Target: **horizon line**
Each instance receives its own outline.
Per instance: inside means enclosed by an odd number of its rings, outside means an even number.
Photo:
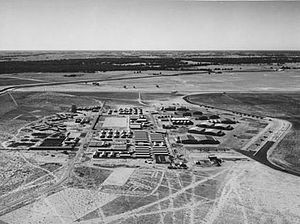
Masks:
[[[14,52],[19,51],[17,52],[24,51],[53,51],[51,52],[58,51],[103,51],[124,51],[122,52],[131,51],[137,51],[135,52],[142,51],[146,52],[153,51],[176,51],[180,52],[187,51],[230,51],[300,51],[300,49],[250,49],[207,49],[195,50],[197,49],[190,50],[192,49],[157,49],[153,50],[141,49],[116,49],[111,49],[113,50],[107,49],[102,50],[98,49],[97,50],[83,49],[20,49],[8,50],[4,50],[0,49],[0,52]]]

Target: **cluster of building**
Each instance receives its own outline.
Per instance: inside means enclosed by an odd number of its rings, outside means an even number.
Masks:
[[[109,142],[105,141],[101,141],[91,142],[89,143],[89,147],[97,147],[97,151],[94,153],[93,158],[97,159],[98,158],[130,158],[132,154],[132,152],[130,149],[130,145],[128,140],[124,139],[120,139],[118,140]]]
[[[169,121],[171,117],[172,119],[173,117],[173,115],[169,114],[165,115],[159,115],[156,117],[162,121]]]
[[[89,147],[99,147],[92,158],[102,158],[151,158],[151,145],[149,140],[149,136],[147,131],[142,131],[141,129],[148,127],[152,125],[148,118],[143,113],[143,109],[135,107],[112,109],[108,110],[107,114],[112,116],[105,117],[104,123],[102,124],[102,128],[99,132],[99,135],[96,139],[101,141],[90,142]],[[113,128],[105,128],[106,127],[115,127]]]
[[[184,106],[178,106],[180,107],[173,106],[170,106],[166,107],[162,107],[161,110],[164,111],[187,111],[190,109]]]
[[[35,125],[31,126],[31,129],[38,131],[66,131],[66,125],[59,123],[52,123],[45,122]]]
[[[116,114],[123,115],[132,115],[132,114],[136,115],[143,114],[143,110],[142,108],[132,107],[126,108],[128,107],[122,108],[122,107],[117,110],[111,110],[113,109],[108,110],[108,114],[110,115],[114,113]]]
[[[47,131],[62,132],[66,131],[66,125],[61,121],[72,118],[76,115],[68,113],[67,113],[60,113],[48,117],[44,120],[41,122],[34,125],[31,125],[30,128],[37,131]]]
[[[70,131],[69,125],[70,121],[75,121],[78,114],[74,113],[57,113],[53,115],[48,116],[41,120],[31,124],[21,131],[31,132],[31,136],[25,136],[20,139],[20,144],[17,142],[11,146],[14,147],[22,147],[27,145],[26,149],[31,150],[62,150],[66,151],[71,150],[75,150],[75,146],[76,146],[80,139],[81,134],[79,130],[75,131]]]
[[[194,125],[195,121],[193,120],[202,120],[207,121],[207,125],[205,122],[201,123],[199,127],[212,128],[214,128],[224,130],[230,130],[233,128],[230,126],[226,126],[221,124],[235,124],[236,122],[232,120],[227,118],[225,119],[221,119],[219,115],[215,114],[211,115],[203,115],[203,112],[199,111],[192,111],[188,108],[182,106],[178,107],[172,106],[168,106],[170,107],[163,107],[162,110],[164,112],[168,112],[165,114],[160,114],[156,117],[162,122],[162,127],[165,129],[175,129],[178,127],[176,126]],[[220,125],[215,125],[213,124],[218,124],[216,123],[220,123]]]
[[[156,161],[156,163],[165,163],[169,161],[169,151],[167,146],[166,143],[164,135],[160,133],[151,133],[150,136],[152,144],[152,153]]]
[[[149,122],[146,116],[142,114],[138,115],[131,115],[129,119],[129,128],[134,130],[139,129],[141,129],[145,127],[150,127],[152,125],[151,122]]]
[[[173,115],[161,115],[157,117],[162,123],[163,121],[163,125],[162,125],[164,129],[174,129],[177,127],[174,125],[192,125],[194,124],[192,120],[190,118],[186,117],[173,117]]]
[[[165,129],[175,129],[179,126],[193,126],[186,131],[185,135],[181,135],[177,137],[176,142],[182,144],[199,144],[216,145],[221,143],[216,137],[225,135],[225,131],[234,129],[232,125],[237,122],[229,119],[221,119],[219,115],[215,114],[211,115],[204,115],[201,111],[193,110],[183,106],[169,106],[161,108],[161,111],[151,112],[161,125],[162,129],[155,127],[154,131],[150,129],[152,125],[151,116],[144,114],[143,109],[134,107],[113,109],[109,110],[102,125],[98,136],[94,138],[92,142],[89,143],[89,147],[96,149],[93,156],[94,159],[102,158],[106,158],[153,159],[158,163],[169,163],[172,165],[174,159],[170,154],[167,136],[169,131]],[[203,123],[195,120],[200,120],[205,116]],[[184,164],[175,167],[185,168]]]
[[[171,118],[171,121],[172,125],[192,125],[194,124],[189,118],[185,117],[179,117],[175,118]]]
[[[151,158],[151,146],[149,136],[147,131],[135,131],[134,134],[134,141],[135,153],[134,153],[136,158]]]
[[[87,116],[83,117],[79,117],[75,119],[75,123],[86,124],[90,123],[91,118],[89,117],[85,117]]]
[[[167,146],[166,143],[164,135],[160,133],[150,133],[149,135],[148,131],[135,131],[134,140],[135,148],[135,152],[136,158],[153,158],[155,159],[157,163],[164,163],[168,161],[169,157],[169,151]]]
[[[98,112],[101,107],[101,105],[88,106],[82,107],[77,107],[77,109],[75,105],[72,105],[71,110],[74,114],[75,112],[76,114],[77,110],[82,111],[87,111]]]
[[[157,163],[164,163],[168,162],[169,156],[169,151],[166,144],[164,135],[160,133],[149,133],[148,131],[141,130],[137,131],[134,131],[133,140],[121,140],[108,142],[104,141],[91,142],[88,147],[96,147],[98,148],[93,157],[94,159],[101,158],[118,158],[149,159],[154,158]]]
[[[73,118],[75,115],[71,113],[57,113],[57,114],[47,117],[47,120],[51,122],[60,121],[68,119]]]
[[[133,134],[133,132],[131,131],[122,130],[114,129],[101,129],[99,133],[99,138],[104,141],[112,141],[113,138],[132,138]]]
[[[56,133],[52,134],[44,139],[41,143],[41,144],[34,146],[30,147],[29,150],[58,150],[56,151],[65,150],[74,150],[74,149],[76,145],[79,141],[80,139],[79,137],[80,133],[72,133],[68,132],[66,136],[64,133]]]

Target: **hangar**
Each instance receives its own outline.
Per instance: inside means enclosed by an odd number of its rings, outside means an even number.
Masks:
[[[222,136],[226,134],[220,130],[212,129],[213,128],[208,129],[196,127],[193,127],[188,130],[188,133],[199,134],[209,135],[218,136]]]
[[[195,137],[191,135],[187,135],[179,138],[178,142],[182,143],[183,144],[218,144],[221,142],[215,138],[211,136],[203,136],[195,138]]]

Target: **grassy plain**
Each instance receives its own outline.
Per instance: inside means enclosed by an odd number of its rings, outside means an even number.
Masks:
[[[102,82],[98,85],[86,84],[79,84],[56,86],[35,87],[23,89],[20,90],[25,91],[31,91],[84,92],[143,92],[170,93],[174,91],[184,94],[189,94],[197,92],[221,92],[234,91],[238,92],[249,91],[260,91],[264,92],[271,91],[299,91],[300,81],[300,75],[298,70],[289,70],[291,71],[247,72],[225,72],[222,74],[211,74],[200,72],[194,72],[193,74],[172,76],[166,77],[167,76],[151,75],[150,71],[140,74],[129,73],[124,75],[112,74],[112,77],[126,77],[130,76],[137,77],[144,76],[150,73],[149,78],[120,80]],[[35,74],[35,78],[59,81],[59,80],[70,81],[76,80],[76,78],[64,77],[62,73],[58,74],[45,73]],[[87,75],[97,76],[101,79],[110,76],[105,73],[101,74],[92,73]],[[82,81],[84,76],[79,77]],[[167,71],[161,71],[164,73]]]
[[[0,86],[5,86],[16,85],[29,84],[40,83],[37,81],[25,79],[16,78],[6,77],[1,77],[0,75]]]
[[[117,71],[97,72],[93,73],[77,72],[67,72],[69,73],[61,72],[50,73],[44,72],[43,73],[37,72],[19,73],[0,75],[0,83],[4,80],[2,86],[8,85],[25,84],[34,83],[39,81],[42,82],[63,82],[83,80],[94,80],[101,79],[105,80],[118,78],[135,77],[149,76],[153,76],[153,73],[157,73],[157,71],[147,70],[149,71],[143,71],[139,73],[135,73],[134,71],[128,71]],[[161,71],[162,74],[166,75],[170,75],[184,73],[183,71]]]
[[[108,170],[94,168],[86,167],[76,167],[74,171],[74,175],[71,181],[67,185],[76,188],[77,188],[98,189],[100,184],[102,184],[106,179],[112,172]]]

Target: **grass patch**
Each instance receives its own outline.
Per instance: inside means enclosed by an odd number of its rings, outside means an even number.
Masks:
[[[156,201],[157,199],[157,197],[153,195],[149,195],[151,196],[141,197],[136,197],[126,196],[122,196],[103,206],[102,209],[105,216],[108,216],[120,214],[125,212],[133,210],[145,205],[149,204]]]
[[[37,81],[31,80],[21,79],[11,78],[1,77],[0,80],[0,86],[5,86],[18,85],[29,84],[40,83]]]
[[[113,172],[111,171],[102,169],[87,167],[76,167],[74,170],[75,175],[77,175],[77,177],[73,177],[71,182],[68,183],[68,185],[73,187],[84,188],[86,187],[94,189],[98,189],[99,185],[104,182],[107,177]]]

